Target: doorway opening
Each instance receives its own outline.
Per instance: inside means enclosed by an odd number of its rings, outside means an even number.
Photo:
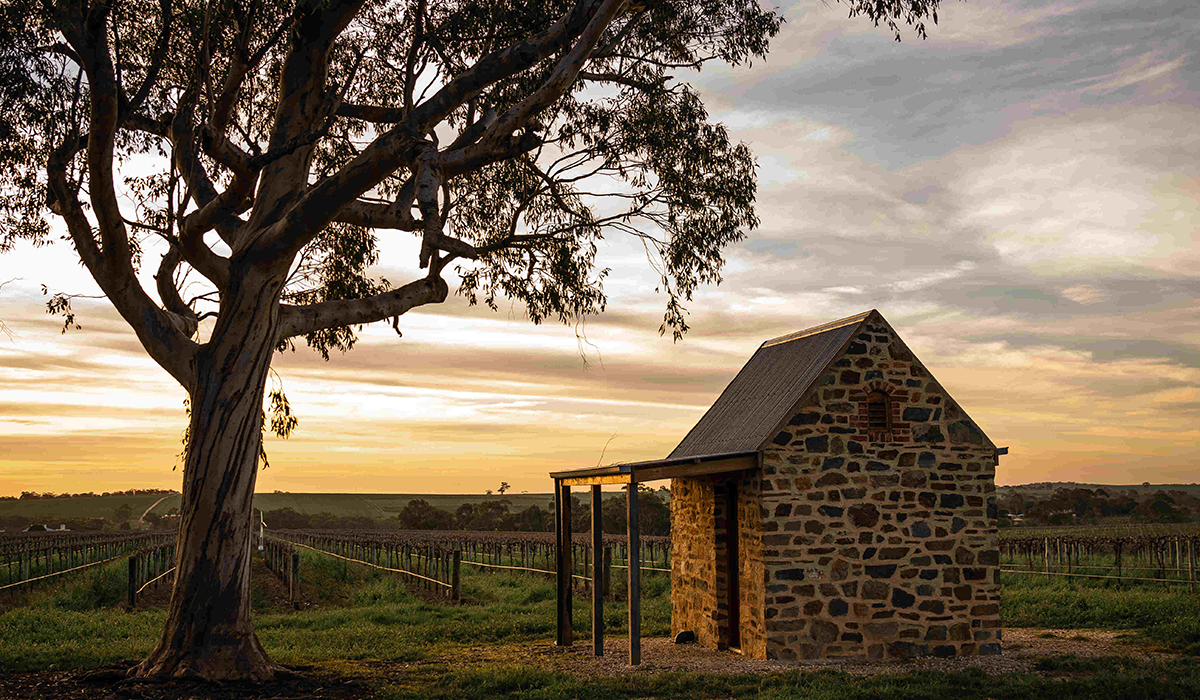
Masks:
[[[726,576],[726,608],[728,612],[728,637],[727,644],[729,648],[739,650],[741,646],[740,582],[739,557],[738,496],[736,480],[729,480],[724,490],[725,538],[725,560],[724,565]]]

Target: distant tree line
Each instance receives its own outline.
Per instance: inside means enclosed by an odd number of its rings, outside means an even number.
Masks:
[[[325,512],[316,514],[300,513],[289,507],[261,512],[268,529],[416,530],[505,531],[514,532],[551,532],[555,529],[553,501],[548,502],[544,508],[534,505],[518,510],[513,509],[511,501],[505,498],[463,504],[453,511],[437,508],[424,499],[411,499],[396,517],[377,519],[364,516],[339,516]],[[668,535],[670,531],[670,514],[666,488],[655,490],[639,485],[639,522],[642,535]],[[72,531],[92,531],[110,529],[130,529],[138,526],[131,504],[121,503],[110,517],[54,519],[44,521],[55,529],[64,523]],[[609,494],[603,501],[602,521],[605,533],[620,534],[626,532],[626,500],[623,494]],[[572,495],[572,531],[587,532],[591,527],[590,496]],[[153,529],[168,529],[177,526],[178,508],[173,508],[165,515],[149,512],[144,519],[146,526]],[[32,523],[28,515],[0,516],[0,529],[24,528]],[[114,492],[101,495],[168,495],[176,492],[156,489],[132,489],[128,492]],[[69,495],[33,494],[34,498],[63,498]],[[502,490],[507,490],[507,484],[502,484]]]
[[[263,519],[269,529],[362,529],[492,531],[525,532],[552,532],[554,528],[554,509],[552,501],[544,508],[534,505],[515,511],[510,501],[504,498],[463,504],[453,511],[437,508],[424,499],[411,499],[396,517],[378,520],[362,516],[336,516],[328,513],[312,514],[298,513],[291,507],[263,512]],[[639,486],[639,529],[645,535],[668,535],[670,530],[669,503],[665,497],[665,489],[657,491]],[[624,496],[604,498],[602,517],[605,533],[617,534],[626,532],[626,502]],[[576,532],[590,531],[590,498],[572,495],[572,530]]]
[[[548,503],[544,509],[536,505],[517,511],[511,510],[511,503],[506,499],[484,501],[477,504],[462,504],[454,513],[434,507],[422,499],[413,499],[395,518],[401,529],[411,530],[424,529],[482,531],[552,532],[555,528],[553,502]],[[670,512],[664,489],[658,491],[639,485],[639,530],[646,535],[670,535]],[[626,531],[627,521],[626,500],[623,496],[613,497],[603,498],[602,522],[605,533],[620,534]],[[571,495],[572,532],[585,532],[591,529],[591,497]]]
[[[1001,527],[1012,525],[1014,517],[1020,515],[1025,525],[1099,524],[1107,519],[1118,519],[1141,523],[1175,523],[1200,521],[1200,497],[1181,490],[1159,490],[1152,493],[1132,490],[1110,491],[1103,488],[1058,488],[1050,495],[1041,495],[1017,489],[998,500]]]
[[[112,496],[168,495],[177,494],[178,490],[150,488],[152,489],[130,489],[122,491],[103,492],[99,494],[93,492],[73,493],[63,493],[24,491],[18,496],[0,496],[0,501],[37,500],[83,497]]]

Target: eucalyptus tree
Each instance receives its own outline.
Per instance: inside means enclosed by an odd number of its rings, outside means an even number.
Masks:
[[[273,352],[301,339],[324,356],[353,346],[356,328],[447,299],[449,276],[470,303],[519,302],[532,322],[575,319],[604,309],[606,269],[596,259],[602,236],[629,235],[644,244],[666,302],[661,332],[685,333],[684,304],[698,285],[719,281],[723,249],[755,226],[753,156],[709,118],[687,76],[711,61],[737,65],[764,56],[783,19],[754,0],[112,0],[8,0],[0,15],[0,248],[48,240],[50,215],[59,219],[76,254],[153,359],[185,388],[191,401],[175,582],[163,637],[135,672],[143,676],[264,679],[276,673],[253,632],[248,584],[251,501],[260,452],[265,388]],[[907,22],[922,36],[938,0],[847,0],[849,11],[896,31]],[[380,237],[412,236],[412,277],[395,284],[366,274],[378,260]]]

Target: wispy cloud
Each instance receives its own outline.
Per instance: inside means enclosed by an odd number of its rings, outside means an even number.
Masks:
[[[522,490],[548,490],[547,470],[592,465],[613,433],[604,461],[654,458],[672,449],[763,339],[878,307],[949,390],[998,444],[1011,446],[1000,480],[1194,481],[1200,395],[1200,215],[1200,72],[1194,47],[1200,36],[1200,6],[1189,0],[947,3],[928,41],[896,42],[837,4],[797,4],[765,65],[704,71],[697,82],[713,114],[758,155],[760,229],[730,251],[722,285],[700,289],[689,305],[692,333],[679,345],[657,335],[664,303],[638,244],[615,238],[603,242],[601,263],[611,267],[609,311],[578,328],[529,325],[519,304],[496,312],[468,307],[461,298],[401,317],[402,339],[386,328],[367,328],[357,349],[328,363],[303,348],[274,362],[302,424],[291,441],[267,440],[273,466],[260,474],[261,489],[476,492],[505,480]],[[173,466],[183,425],[182,390],[148,359],[123,321],[104,302],[78,301],[83,331],[62,335],[60,320],[46,316],[39,282],[53,281],[56,291],[96,294],[95,286],[62,246],[0,256],[0,279],[23,278],[0,291],[0,317],[15,333],[0,342],[0,492],[179,484]],[[382,274],[397,281],[423,273],[407,268],[415,238],[385,235]]]

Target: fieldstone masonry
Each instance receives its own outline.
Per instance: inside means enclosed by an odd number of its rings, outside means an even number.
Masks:
[[[998,542],[994,485],[997,449],[922,366],[881,316],[873,313],[842,353],[815,383],[803,403],[762,448],[761,471],[673,480],[671,505],[674,570],[672,583],[673,631],[694,630],[700,644],[721,648],[730,640],[725,555],[725,501],[721,496],[729,479],[736,479],[741,650],[749,656],[768,659],[881,658],[920,655],[951,656],[1000,653]],[[885,425],[868,416],[868,396],[877,402],[881,391],[889,417]]]

